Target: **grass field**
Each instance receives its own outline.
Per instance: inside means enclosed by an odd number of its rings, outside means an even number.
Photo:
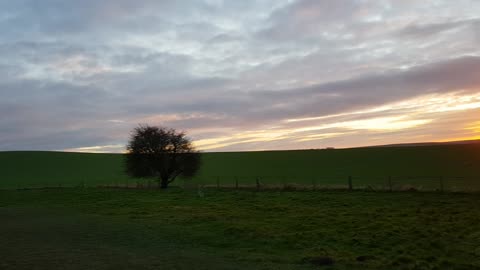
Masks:
[[[185,269],[480,269],[480,194],[428,193],[405,192],[401,193],[349,192],[334,191],[324,192],[225,191],[206,188],[201,196],[194,190],[173,189],[166,191],[146,190],[78,189],[21,190],[0,191],[0,269]],[[314,266],[315,260],[331,264],[326,266]]]
[[[203,153],[203,164],[200,174],[189,183],[198,184],[216,184],[217,180],[223,185],[233,186],[236,178],[242,184],[253,185],[257,176],[265,184],[281,184],[285,183],[327,185],[347,185],[348,176],[353,176],[354,186],[376,185],[381,187],[385,185],[390,175],[396,186],[412,185],[432,189],[439,189],[440,176],[446,189],[461,190],[480,190],[480,143],[460,145],[448,145],[389,147],[321,150],[276,151],[256,152]],[[0,188],[12,188],[58,186],[77,186],[83,184],[89,186],[133,183],[134,179],[128,179],[123,172],[123,156],[118,154],[92,154],[49,152],[0,152]],[[183,185],[183,181],[178,181],[176,185]]]

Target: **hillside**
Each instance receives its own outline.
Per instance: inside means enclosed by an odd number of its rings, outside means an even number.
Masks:
[[[480,142],[469,144],[449,144],[418,146],[376,147],[340,149],[248,152],[204,153],[202,170],[193,183],[214,184],[218,178],[220,182],[232,184],[236,177],[240,183],[252,183],[257,176],[265,183],[310,183],[314,180],[319,182],[334,183],[338,181],[343,184],[347,176],[353,176],[359,179],[382,179],[389,176],[396,177],[473,177],[480,176]],[[45,186],[61,186],[81,185],[94,186],[100,184],[133,183],[133,180],[124,175],[122,166],[123,156],[119,154],[98,154],[51,152],[0,152],[1,173],[0,188],[11,188]]]

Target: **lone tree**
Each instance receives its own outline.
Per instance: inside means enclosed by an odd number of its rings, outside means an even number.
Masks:
[[[199,152],[195,150],[190,140],[186,136],[185,132],[178,132],[174,129],[146,125],[142,125],[134,129],[127,146],[126,163],[126,168],[127,174],[133,177],[144,178],[155,178],[160,188],[164,189],[179,176],[190,178],[194,176],[199,169],[201,161]]]

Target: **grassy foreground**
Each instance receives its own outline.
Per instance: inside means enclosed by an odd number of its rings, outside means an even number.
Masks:
[[[173,189],[167,191],[83,189],[0,191],[0,269],[241,269],[350,269],[480,269],[480,195],[476,194],[338,192],[288,192],[220,191],[208,189],[201,192],[190,190]],[[320,266],[312,264],[316,259],[330,265]]]
[[[328,185],[347,185],[348,176],[354,176],[354,186],[369,185],[385,186],[388,176],[392,176],[395,186],[412,185],[434,189],[440,188],[439,177],[443,177],[445,189],[462,190],[480,190],[480,142],[462,145],[446,145],[364,148],[321,150],[209,153],[202,154],[203,166],[198,176],[190,182],[194,184],[216,184],[217,180],[223,185],[234,185],[235,179],[241,184],[253,185],[257,176],[265,184],[281,184],[286,183]],[[137,180],[130,179],[123,173],[123,156],[118,154],[94,154],[47,152],[0,152],[0,188],[12,188],[58,186],[95,186],[103,184],[132,184]],[[176,183],[183,186],[183,180]]]

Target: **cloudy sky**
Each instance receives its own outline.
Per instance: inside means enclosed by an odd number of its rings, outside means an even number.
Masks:
[[[0,0],[0,146],[0,150],[50,150],[123,152],[131,129],[141,124],[161,125],[187,131],[198,147],[205,151],[216,151],[348,147],[396,143],[480,139],[480,1],[476,0],[238,0],[101,0]]]

